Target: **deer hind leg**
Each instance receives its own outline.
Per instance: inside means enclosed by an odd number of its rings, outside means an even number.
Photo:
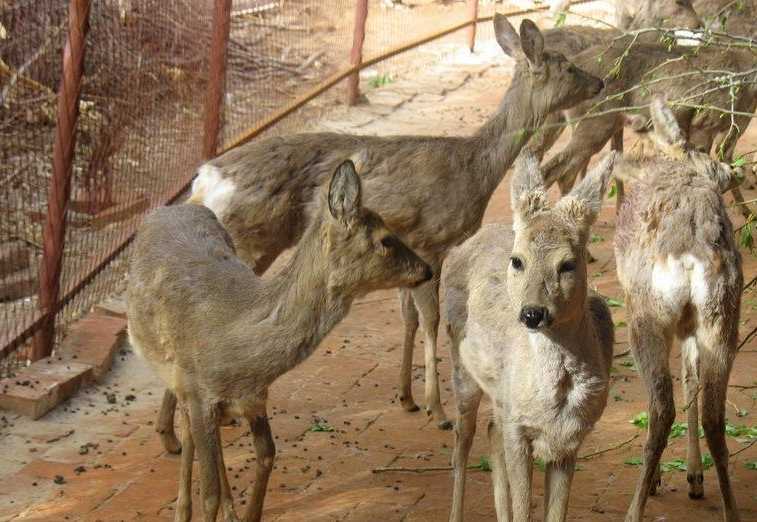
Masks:
[[[216,432],[217,440],[215,446],[217,450],[216,460],[217,464],[217,469],[220,485],[220,506],[223,522],[239,522],[234,510],[233,501],[231,494],[231,490],[228,481],[223,455],[223,449],[219,428]]]
[[[256,456],[256,476],[252,496],[245,518],[245,522],[257,522],[261,521],[265,495],[276,452],[275,445],[271,432],[266,410],[264,408],[261,412],[248,418],[253,436]]]
[[[177,399],[175,394],[169,389],[165,389],[164,396],[162,402],[161,407],[156,426],[156,430],[160,436],[164,447],[167,452],[174,454],[179,454],[182,450],[182,446],[175,434],[174,419],[177,403]]]
[[[415,338],[419,323],[418,312],[415,305],[411,291],[403,287],[400,291],[401,310],[405,331],[400,376],[400,392],[399,397],[402,407],[409,412],[415,412],[419,410],[413,398],[412,391],[412,369]]]
[[[740,520],[728,473],[729,451],[726,444],[725,433],[725,412],[727,387],[732,363],[736,351],[737,323],[735,319],[729,333],[721,324],[712,325],[700,324],[697,333],[698,344],[703,348],[700,353],[700,377],[703,399],[703,410],[702,421],[707,443],[714,461],[719,481],[724,511],[724,521],[729,522],[739,522]],[[738,313],[734,316],[738,319]]]
[[[476,431],[476,422],[479,405],[483,393],[476,382],[458,362],[454,360],[453,380],[458,417],[455,426],[455,446],[452,459],[454,482],[452,507],[449,518],[450,522],[462,522],[467,467],[470,450]]]
[[[675,418],[675,411],[671,376],[669,366],[669,351],[672,337],[653,314],[635,316],[633,308],[631,308],[630,337],[632,350],[649,395],[649,424],[648,435],[644,450],[644,460],[632,503],[626,516],[626,522],[638,522],[642,521],[645,505],[649,494],[654,492],[659,478],[659,464],[662,453],[666,446],[669,433]]]
[[[183,407],[179,409],[181,416],[182,450],[179,486],[175,516],[175,522],[191,522],[192,514],[192,495],[191,491],[192,471],[194,456],[194,445],[192,437],[190,419],[188,412]],[[175,400],[175,395],[171,394]]]
[[[425,389],[426,409],[427,415],[432,415],[440,429],[447,430],[452,429],[452,424],[447,418],[441,404],[438,373],[437,368],[437,337],[440,318],[439,297],[439,281],[440,265],[432,267],[435,275],[432,280],[412,290],[414,302],[418,308],[420,319],[425,335]]]
[[[218,454],[220,450],[218,446],[218,414],[216,405],[203,405],[196,397],[189,399],[189,413],[192,438],[198,455],[200,477],[201,495],[205,522],[215,522],[220,504],[220,483],[218,469]]]
[[[698,396],[700,391],[699,376],[699,353],[696,338],[692,336],[683,340],[681,345],[682,353],[682,377],[687,413],[687,431],[688,438],[687,461],[687,470],[688,494],[691,499],[700,499],[704,497],[703,480],[703,471],[698,433],[699,423],[699,406]]]

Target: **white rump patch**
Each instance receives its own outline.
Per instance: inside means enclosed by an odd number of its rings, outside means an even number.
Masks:
[[[212,210],[218,219],[222,219],[230,204],[231,198],[236,190],[236,186],[231,180],[223,178],[220,169],[212,165],[205,164],[198,169],[198,174],[192,185],[192,195],[190,201],[201,204]]]
[[[707,272],[705,264],[700,260],[690,254],[686,254],[680,258],[669,256],[665,262],[655,262],[652,271],[652,286],[662,300],[674,309],[679,309],[690,302],[696,306],[704,306],[710,296],[710,288],[706,278]]]
[[[680,46],[699,46],[702,42],[702,38],[701,33],[697,33],[687,30],[677,30],[674,32],[676,39],[676,44]]]

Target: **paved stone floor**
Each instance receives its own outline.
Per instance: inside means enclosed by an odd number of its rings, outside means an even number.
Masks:
[[[309,360],[274,384],[269,404],[278,452],[266,502],[266,521],[446,521],[452,481],[447,471],[374,473],[380,467],[421,468],[448,465],[453,441],[453,433],[439,431],[423,413],[407,414],[397,404],[397,387],[402,333],[396,292],[380,292],[356,302],[351,313]],[[0,520],[62,521],[172,520],[180,459],[164,453],[152,426],[163,391],[157,379],[125,343],[105,383],[88,389],[54,412],[35,422],[5,414],[0,419]],[[492,44],[486,44],[473,58],[454,54],[438,65],[420,69],[415,78],[397,81],[367,94],[371,104],[349,109],[338,106],[319,127],[348,132],[384,134],[413,133],[454,134],[472,132],[495,109],[508,84],[512,66]],[[581,460],[572,492],[570,520],[621,521],[634,489],[639,468],[623,463],[640,455],[644,433],[628,421],[646,408],[645,395],[627,352],[623,307],[612,308],[618,330],[611,398],[602,420],[584,445],[582,455],[609,449],[595,458]],[[701,522],[721,520],[715,473],[710,468],[705,476],[706,499],[694,502],[687,498],[685,472],[664,472],[662,494],[649,500],[648,519],[676,521],[694,518]],[[752,342],[738,355],[731,382],[743,388],[730,388],[728,418],[735,424],[757,425],[757,343]],[[222,430],[227,465],[238,512],[243,512],[254,473],[254,456],[247,428],[228,427]],[[607,199],[591,248],[598,261],[590,266],[591,284],[608,297],[621,298],[614,274],[612,250],[614,200]],[[733,483],[744,521],[757,519],[757,472],[746,469],[746,463],[757,461],[757,445],[732,458]],[[495,520],[488,473],[470,472],[466,509],[468,521]],[[492,198],[486,221],[508,221],[507,178]],[[440,367],[444,402],[448,413],[453,414],[446,337],[442,336]],[[757,298],[752,292],[744,297],[743,332],[750,331],[756,321]],[[482,413],[471,460],[475,463],[488,452],[485,436],[486,415]],[[685,437],[672,440],[663,460],[685,457]],[[543,472],[535,471],[536,520],[541,520]],[[423,367],[414,367],[416,400],[422,401]],[[757,129],[753,127],[739,150],[756,149]],[[747,280],[757,272],[755,258],[745,252]],[[732,453],[745,447],[741,441],[728,437]],[[326,423],[333,431],[312,431],[315,423]],[[676,379],[680,422],[681,389]],[[747,411],[746,417],[736,417],[736,408]],[[620,449],[611,448],[639,434]],[[679,368],[677,350],[671,367]],[[415,360],[422,361],[420,341]]]

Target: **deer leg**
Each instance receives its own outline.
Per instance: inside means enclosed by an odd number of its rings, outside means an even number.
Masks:
[[[165,389],[164,396],[162,402],[161,407],[156,426],[156,430],[160,436],[164,447],[167,452],[174,454],[178,454],[182,452],[182,447],[175,434],[174,419],[177,403],[177,399],[175,394],[169,389]]]
[[[532,474],[533,461],[531,445],[526,439],[517,434],[509,434],[505,433],[503,439],[507,480],[512,510],[512,520],[519,522],[531,522]],[[502,491],[495,495],[500,498],[496,501],[501,504],[507,501],[502,496]],[[502,429],[501,423],[498,418],[494,422]]]
[[[261,521],[265,495],[276,452],[275,445],[271,432],[266,410],[264,408],[260,414],[250,417],[249,421],[254,439],[254,444],[256,456],[256,476],[252,496],[244,522],[257,522]]]
[[[697,339],[700,346],[707,347],[700,352],[700,379],[703,396],[703,410],[702,421],[707,443],[714,461],[718,477],[724,511],[724,521],[729,522],[739,522],[740,518],[733,493],[728,472],[729,451],[726,444],[725,433],[725,412],[727,388],[732,362],[736,352],[737,324],[732,327],[731,335],[723,335],[722,328],[704,326],[700,325],[697,332]],[[722,339],[729,338],[731,346],[726,346]]]
[[[400,393],[399,397],[402,407],[409,412],[417,412],[419,408],[413,399],[412,390],[412,370],[414,346],[416,333],[419,325],[418,312],[415,305],[411,291],[403,287],[400,292],[401,309],[405,331],[400,376]]]
[[[475,381],[456,360],[453,370],[453,380],[458,417],[455,426],[455,446],[452,459],[454,481],[452,507],[450,514],[449,522],[462,522],[465,487],[468,460],[471,446],[475,435],[477,414],[482,394],[481,390]]]
[[[217,450],[216,460],[220,486],[220,506],[223,522],[239,522],[234,510],[233,501],[231,494],[231,490],[228,481],[223,455],[223,448],[219,430],[216,431],[217,439],[215,446]]]
[[[687,458],[687,470],[688,494],[691,499],[700,499],[704,497],[703,482],[703,471],[698,433],[699,419],[698,408],[699,380],[698,376],[699,372],[698,349],[695,336],[684,339],[681,345],[682,351],[682,378],[687,411],[687,432],[688,437]]]
[[[179,408],[181,419],[182,449],[179,488],[174,522],[191,522],[192,514],[192,495],[191,491],[192,471],[194,456],[194,445],[191,431],[190,418],[188,412],[183,408]],[[175,399],[175,394],[171,394]]]
[[[432,415],[440,429],[447,430],[452,428],[452,423],[447,419],[441,403],[437,365],[437,343],[438,327],[440,319],[439,298],[439,281],[440,265],[432,267],[435,277],[430,281],[412,290],[413,298],[420,314],[420,318],[425,334],[425,389],[426,409],[427,415]]]
[[[216,447],[218,443],[218,416],[215,405],[202,405],[195,396],[189,399],[189,413],[192,438],[198,454],[202,502],[203,502],[204,522],[215,522],[219,508],[220,496],[220,484],[219,480],[217,456],[220,449]]]
[[[624,150],[624,129],[621,125],[615,132],[612,137],[611,146],[611,150],[622,153]],[[618,212],[623,202],[624,196],[624,189],[623,182],[617,179],[615,180],[616,192],[616,213]]]
[[[569,495],[572,481],[575,469],[575,455],[559,461],[547,463],[545,482],[545,522],[565,522],[567,515]]]
[[[490,421],[488,427],[488,435],[490,446],[492,470],[492,478],[494,493],[495,506],[498,522],[507,522],[514,520],[513,515],[512,501],[510,492],[507,466],[504,445],[504,435],[502,431],[502,417],[495,412]]]
[[[653,315],[634,316],[633,307],[629,307],[632,317],[630,324],[630,337],[632,350],[649,395],[649,424],[648,435],[644,450],[644,460],[632,503],[626,516],[626,522],[641,522],[648,495],[655,489],[659,475],[659,464],[662,453],[667,444],[668,435],[675,417],[675,411],[671,377],[668,360],[671,337]]]

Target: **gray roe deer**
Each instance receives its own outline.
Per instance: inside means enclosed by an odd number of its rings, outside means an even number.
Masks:
[[[510,185],[514,225],[489,225],[450,253],[443,272],[443,291],[453,365],[453,382],[458,412],[453,460],[454,488],[450,522],[462,522],[465,479],[468,457],[476,428],[477,411],[483,393],[490,397],[494,412],[489,431],[493,469],[494,492],[498,521],[531,521],[531,486],[533,457],[540,457],[546,462],[545,522],[565,522],[569,493],[577,453],[582,441],[601,415],[606,405],[614,338],[613,320],[604,299],[587,289],[587,244],[590,228],[600,210],[605,190],[617,153],[610,153],[573,191],[550,208],[547,203],[538,162],[531,154],[522,152]]]
[[[227,153],[201,167],[193,188],[192,200],[205,205],[216,214],[235,242],[241,258],[251,264],[257,273],[262,273],[283,250],[295,244],[311,219],[308,210],[313,194],[341,158],[352,157],[365,184],[368,207],[377,209],[389,226],[438,273],[448,250],[474,233],[480,226],[489,198],[530,136],[549,113],[567,108],[598,93],[604,84],[571,64],[562,54],[545,49],[542,34],[530,19],[522,21],[519,35],[504,16],[497,14],[494,19],[495,36],[505,53],[517,60],[513,78],[498,111],[476,134],[466,137],[402,136],[384,137],[326,133],[299,134],[251,142]],[[405,337],[400,379],[400,402],[407,411],[417,411],[411,389],[413,346],[420,318],[425,334],[425,389],[426,409],[443,429],[452,428],[441,405],[436,358],[439,315],[438,276],[428,283],[401,293],[402,313],[405,325]],[[178,447],[172,432],[172,399],[168,393],[158,426],[169,449]]]
[[[130,267],[128,297],[128,329],[132,346],[147,359],[178,399],[182,418],[182,457],[176,521],[188,522],[191,518],[191,478],[194,449],[198,453],[204,521],[215,522],[220,503],[224,521],[236,520],[223,462],[218,424],[226,418],[243,417],[249,421],[256,454],[256,477],[245,520],[259,522],[275,449],[267,418],[266,407],[268,388],[276,379],[309,357],[325,336],[347,314],[354,299],[373,290],[424,283],[432,277],[431,268],[387,229],[379,215],[361,206],[361,182],[349,160],[334,172],[326,200],[322,202],[289,263],[275,277],[263,280],[236,256],[232,241],[210,209],[192,204],[158,209],[148,217],[138,235]]]
[[[726,395],[730,371],[736,355],[742,279],[741,258],[734,241],[733,229],[720,194],[731,182],[731,168],[689,148],[672,112],[658,98],[652,105],[651,113],[654,124],[654,139],[662,151],[653,158],[624,162],[616,168],[615,176],[626,181],[631,188],[619,210],[615,239],[618,278],[625,292],[631,348],[649,396],[649,427],[640,478],[625,521],[641,522],[648,494],[654,493],[659,482],[658,465],[675,417],[675,409],[669,360],[673,337],[681,341],[682,378],[688,417],[688,467],[689,497],[703,497],[703,477],[698,435],[698,396],[702,396],[702,422],[708,445],[717,470],[724,507],[724,521],[737,522],[739,518],[728,475],[728,451],[724,435]]]

